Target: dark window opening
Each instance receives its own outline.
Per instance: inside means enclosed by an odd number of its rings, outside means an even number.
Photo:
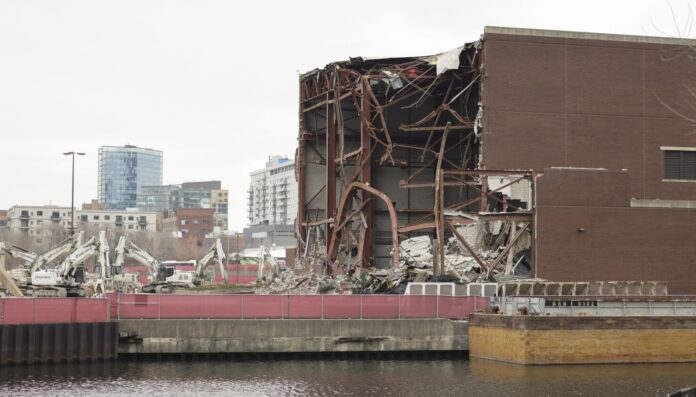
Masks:
[[[696,180],[696,151],[688,151],[666,150],[664,157],[664,179],[681,180]]]

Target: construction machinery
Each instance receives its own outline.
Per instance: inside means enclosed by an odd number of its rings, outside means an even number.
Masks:
[[[51,265],[62,256],[74,250],[82,244],[84,232],[80,232],[69,237],[62,241],[46,252],[40,255],[30,251],[25,250],[11,243],[4,243],[5,247],[3,251],[9,254],[9,256],[21,259],[25,261],[24,265],[20,268],[9,270],[10,274],[20,288],[24,288],[31,283],[31,275],[32,273],[45,268]]]
[[[204,256],[198,262],[194,261],[196,266],[194,271],[179,270],[171,266],[166,266],[166,262],[159,262],[146,251],[129,241],[125,250],[126,256],[134,259],[147,268],[150,275],[150,283],[142,286],[142,291],[148,293],[171,293],[177,288],[191,288],[202,284],[206,281],[205,273],[206,269],[213,263],[218,265],[225,284],[227,281],[227,271],[225,261],[226,257],[220,239],[217,239]]]
[[[257,280],[262,282],[267,281],[269,282],[274,280],[279,274],[280,269],[278,263],[275,258],[271,255],[270,250],[266,247],[262,245],[259,253],[258,264],[257,276]]]
[[[84,261],[93,256],[98,255],[97,262],[102,269],[107,267],[108,255],[109,250],[105,231],[100,231],[98,240],[93,237],[89,239],[86,243],[80,246],[71,253],[58,265],[52,268],[44,268],[31,272],[31,283],[27,287],[28,295],[39,296],[59,297],[64,296],[86,296],[85,284],[85,276]]]
[[[115,249],[114,263],[109,263],[108,258],[104,262],[105,266],[100,269],[100,274],[105,290],[129,293],[136,293],[142,286],[138,279],[138,275],[133,273],[124,273],[123,268],[126,252],[126,238],[121,236]],[[97,287],[94,291],[98,291]]]
[[[0,287],[6,291],[11,295],[21,297],[23,294],[18,286],[16,281],[10,273],[6,271],[5,264],[5,257],[9,256],[13,258],[19,259],[24,261],[24,267],[30,266],[32,261],[38,256],[35,252],[29,251],[9,242],[1,241],[0,244]],[[1,297],[5,293],[0,293]]]

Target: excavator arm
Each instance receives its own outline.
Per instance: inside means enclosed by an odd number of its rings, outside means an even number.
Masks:
[[[227,283],[228,277],[225,261],[226,257],[220,239],[216,239],[216,241],[210,248],[201,260],[198,261],[195,276],[199,280],[203,279],[205,270],[213,260],[218,264],[222,278],[224,283]]]
[[[124,249],[125,255],[135,260],[139,263],[145,266],[153,279],[157,280],[158,273],[161,266],[159,262],[146,251],[136,245],[132,241],[128,240],[128,247]],[[118,253],[118,246],[117,251]]]
[[[19,259],[25,261],[25,267],[27,267],[36,259],[38,255],[31,251],[24,249],[9,242],[1,241],[0,244],[0,255],[7,255],[13,258]]]
[[[67,238],[51,249],[43,254],[36,257],[32,262],[29,268],[31,274],[38,270],[43,269],[48,265],[58,259],[63,254],[73,251],[82,245],[82,241],[85,233],[81,230],[79,233]]]

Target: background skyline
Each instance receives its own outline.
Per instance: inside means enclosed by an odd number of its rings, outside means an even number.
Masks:
[[[76,206],[97,197],[97,151],[100,146],[133,145],[161,150],[164,154],[164,184],[201,180],[220,180],[230,193],[229,214],[230,229],[240,230],[246,223],[246,193],[250,172],[264,167],[269,155],[294,156],[297,133],[298,74],[348,57],[363,56],[381,57],[440,53],[478,39],[486,25],[640,35],[679,35],[674,22],[684,25],[689,20],[689,2],[643,1],[585,1],[576,3],[547,1],[488,1],[446,2],[425,5],[421,2],[381,2],[357,1],[338,11],[320,1],[275,4],[262,2],[241,5],[227,1],[8,1],[0,0],[0,166],[3,170],[0,210],[16,204],[70,205],[70,158],[61,155],[66,151],[85,151],[87,156],[76,158]]]

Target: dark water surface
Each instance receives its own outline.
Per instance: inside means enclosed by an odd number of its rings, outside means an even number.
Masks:
[[[696,364],[662,364],[523,367],[474,359],[392,360],[366,360],[351,360],[205,361],[155,361],[145,362],[125,361],[98,363],[0,367],[0,396],[44,395],[61,396],[137,395],[148,396],[215,395],[224,396],[525,396],[665,396],[668,392],[696,384]]]

